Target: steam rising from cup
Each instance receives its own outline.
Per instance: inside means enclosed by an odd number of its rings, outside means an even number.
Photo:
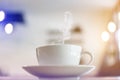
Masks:
[[[73,20],[72,13],[68,11],[67,10],[64,14],[64,23],[65,25],[62,30],[62,42],[64,45],[64,41],[70,39],[71,35],[70,31],[72,27],[73,23]]]

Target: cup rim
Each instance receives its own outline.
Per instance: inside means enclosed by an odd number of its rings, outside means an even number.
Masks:
[[[46,44],[36,47],[36,49],[47,47],[52,46],[71,46],[78,47],[82,49],[82,46],[78,45],[70,44]]]

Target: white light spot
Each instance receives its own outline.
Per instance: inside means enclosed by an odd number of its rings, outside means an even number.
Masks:
[[[4,11],[0,11],[0,21],[3,21],[5,19],[5,15]]]
[[[116,34],[116,37],[118,41],[118,48],[120,52],[120,30],[119,28]],[[120,56],[119,54],[119,58],[120,60]]]
[[[102,32],[101,37],[103,41],[108,41],[110,37],[109,33],[105,31],[106,32]]]
[[[4,30],[5,28],[5,32],[8,34],[11,34],[13,31],[13,25],[11,23],[7,23],[9,24],[6,24]]]
[[[116,24],[113,22],[109,22],[108,25],[108,30],[111,32],[115,32],[116,30]]]

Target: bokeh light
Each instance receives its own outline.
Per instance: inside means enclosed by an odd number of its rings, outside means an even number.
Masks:
[[[120,30],[119,28],[116,34],[116,37],[118,41],[118,47],[120,52]]]
[[[118,18],[120,21],[120,12],[118,12]]]
[[[7,34],[11,34],[13,31],[13,25],[11,23],[7,23],[9,24],[6,24],[4,29]]]
[[[108,24],[108,28],[109,32],[115,32],[116,30],[116,24],[113,22],[109,22]]]
[[[108,32],[107,31],[103,31],[105,32],[102,32],[101,36],[102,40],[106,42],[107,41],[109,40],[110,36]]]
[[[3,21],[5,18],[5,12],[4,11],[0,11],[0,21]]]

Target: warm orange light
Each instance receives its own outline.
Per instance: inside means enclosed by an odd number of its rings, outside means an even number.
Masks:
[[[120,12],[118,12],[118,18],[120,21]]]

